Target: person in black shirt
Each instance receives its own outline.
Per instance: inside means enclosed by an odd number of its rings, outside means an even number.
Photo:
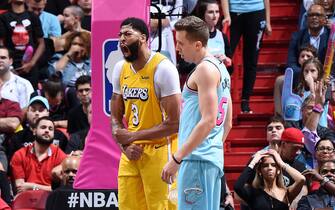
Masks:
[[[77,4],[83,9],[84,15],[81,21],[82,28],[86,30],[91,31],[91,10],[92,4],[91,0],[77,0],[73,2]]]
[[[87,75],[82,75],[84,76],[81,76],[76,80],[75,85],[77,96],[81,104],[70,110],[67,116],[68,116],[68,125],[67,130],[69,134],[72,134],[78,131],[89,128],[89,124],[87,116],[87,109],[91,102],[91,77]]]
[[[14,51],[13,65],[16,72],[21,76],[29,80],[32,84],[35,89],[37,88],[38,78],[39,74],[37,66],[38,62],[42,55],[45,49],[45,45],[43,37],[43,33],[40,20],[36,15],[31,12],[26,11],[25,6],[25,0],[11,0],[11,8],[6,12],[0,16],[0,45],[3,45],[10,49]],[[30,60],[28,56],[24,60],[24,55],[26,50],[29,45],[33,48],[33,54]]]
[[[252,160],[244,170],[235,184],[234,189],[238,196],[244,200],[247,203],[251,210],[288,210],[290,204],[300,192],[305,182],[305,177],[303,176],[296,170],[284,162],[275,150],[269,149],[271,150],[257,152]],[[282,175],[282,171],[286,171],[295,180],[294,184],[287,188],[284,185]],[[248,180],[254,173],[257,173],[252,184],[253,185],[246,185]]]

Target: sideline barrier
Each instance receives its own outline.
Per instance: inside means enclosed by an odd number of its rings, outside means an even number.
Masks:
[[[118,49],[118,35],[121,21],[128,17],[139,17],[149,22],[149,0],[92,0],[92,45],[91,50],[92,72],[92,122],[90,131],[88,135],[82,160],[73,186],[77,189],[117,189],[117,178],[118,166],[120,155],[120,150],[112,138],[109,119],[110,109],[109,105],[112,93],[112,87],[110,81],[111,77],[110,74],[116,62],[122,58],[122,54]]]

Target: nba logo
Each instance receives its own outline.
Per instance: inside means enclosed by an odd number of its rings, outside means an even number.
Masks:
[[[113,88],[112,87],[112,75],[115,65],[118,61],[123,60],[123,55],[119,47],[119,40],[117,39],[108,39],[104,41],[103,46],[103,92],[104,96],[103,97],[104,101],[103,102],[104,112],[106,116],[110,116],[111,112],[110,102],[111,100]]]

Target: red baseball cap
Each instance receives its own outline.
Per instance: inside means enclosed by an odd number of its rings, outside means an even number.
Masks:
[[[288,128],[283,131],[281,138],[282,141],[289,142],[295,144],[299,144],[304,145],[304,136],[301,130],[294,128]]]

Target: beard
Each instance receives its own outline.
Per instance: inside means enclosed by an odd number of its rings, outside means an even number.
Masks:
[[[126,57],[124,55],[124,57],[126,61],[131,62],[135,61],[138,57],[138,52],[140,43],[139,40],[135,41],[134,43],[127,45],[127,47],[130,53],[130,55]]]
[[[44,137],[37,136],[36,134],[35,138],[36,142],[37,142],[42,145],[47,146],[51,145],[53,141],[53,138],[48,140],[43,138]]]

